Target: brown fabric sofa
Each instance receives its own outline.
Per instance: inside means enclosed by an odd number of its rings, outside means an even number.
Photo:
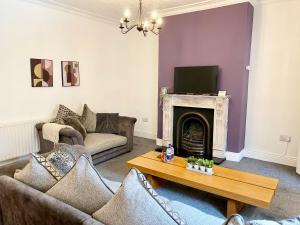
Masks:
[[[85,147],[92,157],[94,165],[115,157],[121,154],[131,151],[133,148],[133,144],[134,126],[137,120],[134,118],[129,117],[119,116],[119,130],[118,134],[110,134],[88,133],[85,141],[79,132],[73,129],[65,128],[60,131],[60,137],[59,142],[68,144],[73,145],[84,145]],[[40,144],[40,153],[50,152],[53,148],[53,143],[47,140],[43,139],[42,128],[44,123],[40,123],[36,125],[38,133]]]

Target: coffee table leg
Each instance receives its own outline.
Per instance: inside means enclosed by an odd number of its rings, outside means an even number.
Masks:
[[[229,199],[227,201],[227,218],[231,216],[232,214],[236,214],[240,212],[243,207],[245,206],[245,204],[238,201],[233,200]]]
[[[154,190],[155,189],[156,189],[168,181],[165,180],[151,175],[145,174],[147,175],[145,175],[149,183],[150,183]]]

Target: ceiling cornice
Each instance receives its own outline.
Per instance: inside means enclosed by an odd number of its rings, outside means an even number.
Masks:
[[[249,2],[254,6],[262,4],[266,4],[270,3],[288,1],[296,1],[294,0],[207,0],[196,3],[183,5],[182,6],[174,7],[163,9],[158,11],[161,16],[163,17],[181,14],[192,12],[205,10],[215,8],[236,4],[245,2]],[[58,2],[55,0],[20,0],[46,7],[81,16],[91,19],[100,21],[111,24],[119,24],[117,19],[108,17],[104,17],[98,14],[93,13],[89,11],[74,7]]]
[[[245,2],[249,2],[253,5],[254,5],[258,4],[258,0],[207,0],[196,3],[190,4],[169,8],[161,10],[159,10],[159,14],[163,17],[181,14],[192,12],[200,11],[209,9],[221,7],[231,5]]]
[[[58,10],[72,14],[73,14],[85,17],[91,19],[100,21],[111,24],[115,24],[119,22],[117,21],[116,23],[115,19],[107,17],[104,17],[100,15],[96,14],[86,10],[81,9],[76,7],[72,7],[68,5],[58,2],[54,0],[21,0],[31,3],[36,4],[41,6]]]

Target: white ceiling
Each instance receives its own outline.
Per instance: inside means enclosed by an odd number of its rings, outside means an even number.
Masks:
[[[118,21],[122,16],[125,9],[129,9],[134,17],[137,12],[139,0],[35,0],[39,2],[53,5],[82,13],[88,14],[92,16],[100,17],[112,21]],[[188,8],[194,8],[205,7],[210,5],[215,6],[228,5],[227,3],[233,4],[239,2],[248,1],[246,0],[143,0],[143,5],[145,16],[150,16],[150,14],[154,9],[161,12],[165,15],[174,14],[178,14],[177,10],[181,12],[181,11]]]

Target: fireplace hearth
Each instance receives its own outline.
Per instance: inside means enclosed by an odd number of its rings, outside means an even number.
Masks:
[[[213,131],[213,124],[214,110],[210,109],[195,108],[185,107],[174,107],[174,113],[173,136],[175,152],[177,155],[184,156],[194,156],[202,158],[212,159],[212,153]]]

